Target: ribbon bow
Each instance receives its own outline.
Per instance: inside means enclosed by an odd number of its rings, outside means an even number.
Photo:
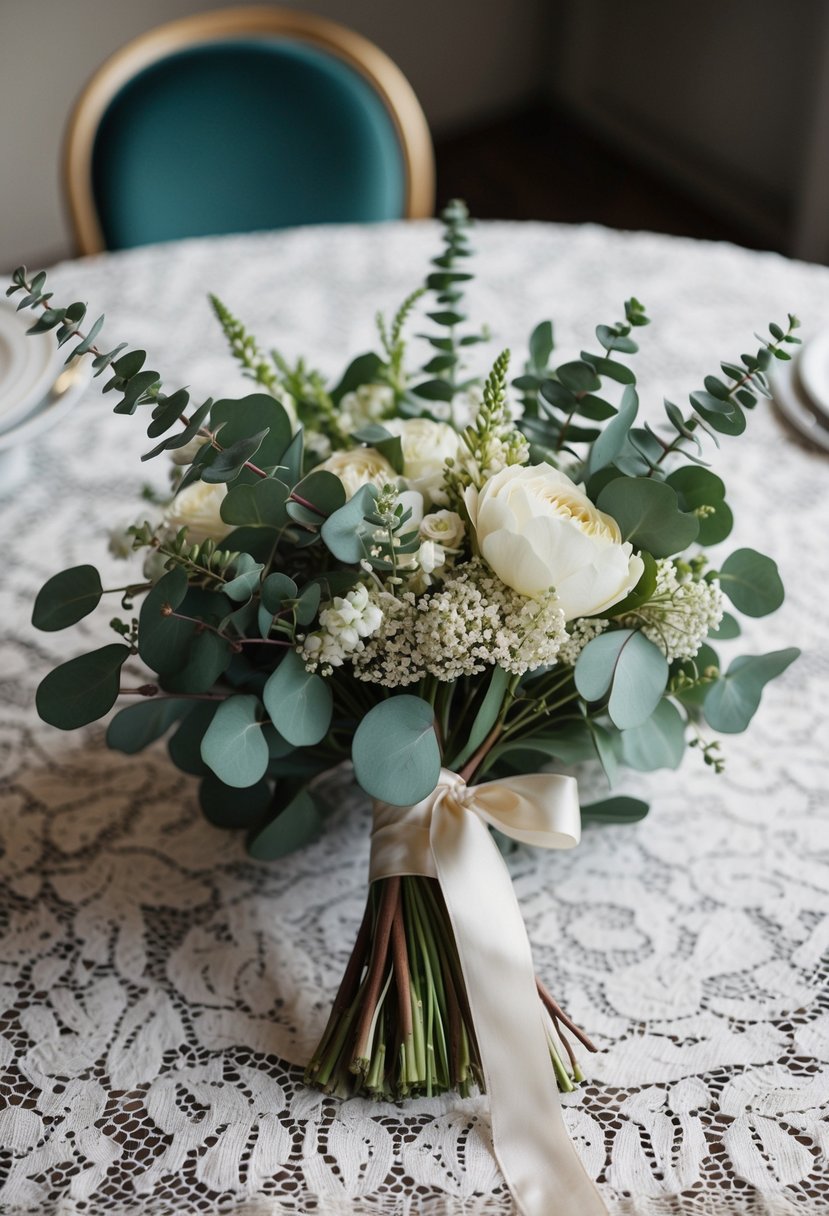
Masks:
[[[514,840],[549,848],[573,848],[580,840],[580,816],[576,782],[570,777],[541,773],[494,781],[470,787],[455,773],[442,768],[436,789],[418,804],[406,808],[375,802],[369,879],[415,874],[438,879],[452,923],[490,1099],[492,1136],[495,1155],[521,1216],[606,1216],[606,1208],[592,1180],[587,1175],[565,1128],[541,1015],[529,942],[508,870],[486,827],[489,823]]]

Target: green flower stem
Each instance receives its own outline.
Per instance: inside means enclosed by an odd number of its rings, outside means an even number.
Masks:
[[[548,1032],[548,1044],[551,1062],[554,1070],[559,1091],[565,1093],[574,1091],[575,1086],[571,1077],[565,1068],[557,1051],[551,1035]]]
[[[361,926],[323,1037],[306,1072],[306,1082],[338,1096],[364,1095],[384,1099],[437,1095],[454,1088],[464,1097],[486,1086],[452,925],[436,880],[423,877],[407,876],[380,880],[372,884]],[[548,1033],[551,1063],[560,1089],[570,1091],[582,1076],[563,1028],[574,1026],[539,981],[538,991],[549,1018]],[[592,1050],[592,1045],[576,1027],[572,1032]]]

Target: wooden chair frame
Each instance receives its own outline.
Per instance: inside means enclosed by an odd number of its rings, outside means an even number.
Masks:
[[[405,76],[391,59],[368,39],[328,19],[282,7],[256,6],[215,10],[167,23],[142,34],[113,54],[92,76],[75,104],[65,136],[63,178],[73,232],[80,255],[104,252],[106,246],[92,191],[92,156],[96,132],[107,107],[122,87],[143,69],[180,50],[236,37],[277,34],[328,52],[361,73],[385,104],[398,135],[405,168],[405,217],[411,219],[432,216],[434,204],[434,156],[428,124],[416,96]]]

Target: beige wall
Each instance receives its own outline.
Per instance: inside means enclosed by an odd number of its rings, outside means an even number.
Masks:
[[[59,170],[61,136],[67,113],[85,80],[104,58],[130,38],[164,21],[206,9],[230,6],[231,0],[211,4],[209,0],[0,0],[0,269],[22,262],[51,261],[70,253],[69,236],[61,205]],[[519,104],[540,88],[543,48],[539,35],[546,0],[415,0],[292,0],[292,8],[306,8],[346,24],[372,39],[396,61],[409,78],[435,131],[446,131]]]

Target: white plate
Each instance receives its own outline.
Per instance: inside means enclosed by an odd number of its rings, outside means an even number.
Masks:
[[[826,415],[829,421],[829,328],[817,333],[804,343],[797,365],[797,372],[803,387],[818,411]]]
[[[771,382],[774,402],[780,413],[799,434],[824,451],[829,452],[829,418],[824,417],[818,406],[813,404],[810,397],[804,392],[798,359],[790,362],[780,363],[776,361]]]
[[[35,323],[36,315],[27,309],[17,313],[13,299],[0,298],[0,433],[12,428],[43,400],[60,371],[64,357],[57,348],[54,332],[27,336],[27,329]]]

